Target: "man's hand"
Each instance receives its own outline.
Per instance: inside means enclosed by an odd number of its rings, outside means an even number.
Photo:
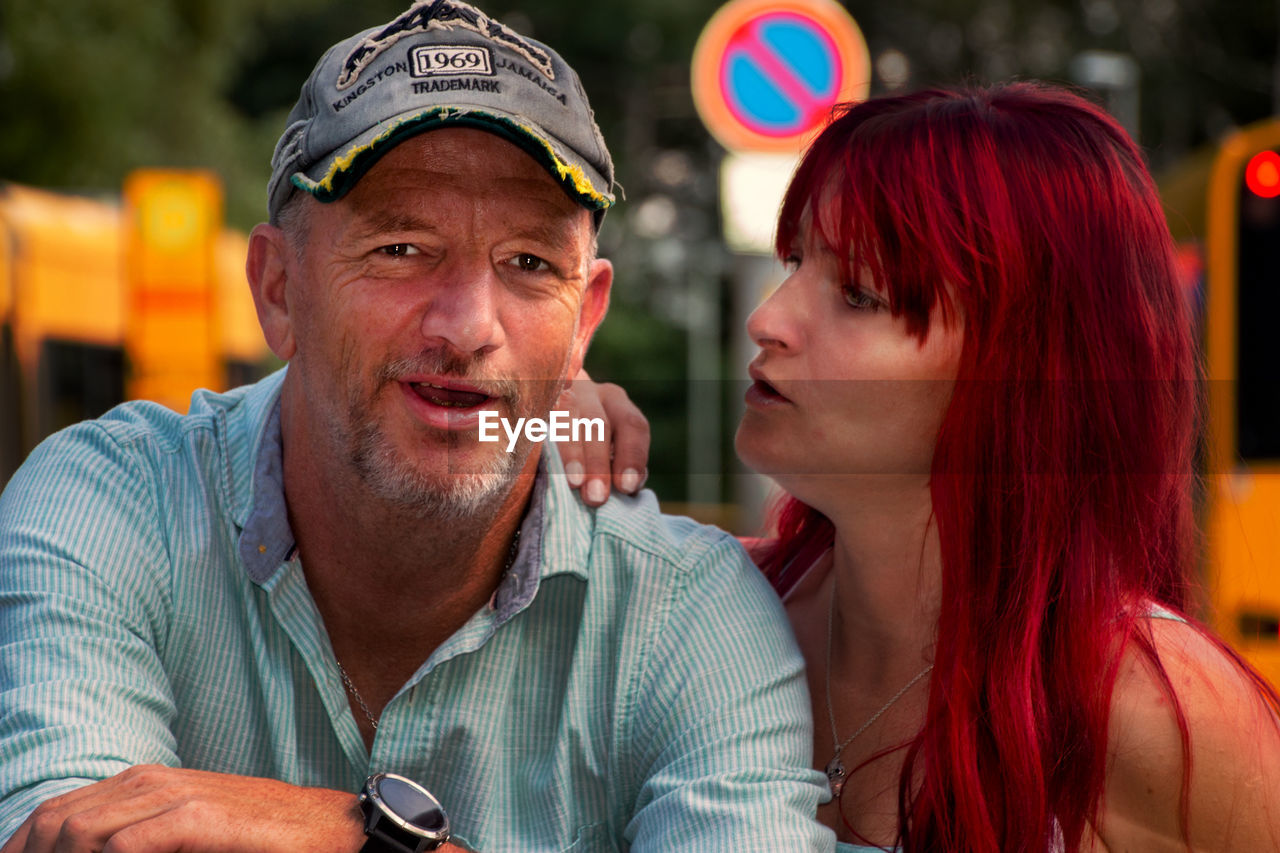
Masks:
[[[557,400],[556,409],[569,411],[571,418],[602,418],[605,424],[604,442],[562,442],[558,447],[569,485],[580,490],[583,501],[590,506],[598,506],[604,503],[613,487],[624,493],[633,494],[642,486],[646,477],[650,440],[649,423],[622,388],[612,383],[595,383],[585,371],[580,371]]]
[[[363,820],[354,794],[333,790],[299,787],[271,780],[157,766],[137,766],[103,781],[43,802],[1,849],[0,853],[179,853],[357,853],[364,843]]]

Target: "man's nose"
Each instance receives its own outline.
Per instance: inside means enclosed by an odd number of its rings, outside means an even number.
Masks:
[[[504,338],[499,313],[502,282],[488,263],[465,262],[455,265],[433,290],[432,297],[424,307],[421,325],[422,334],[429,341],[444,341],[459,352],[470,353],[488,352],[502,345]]]

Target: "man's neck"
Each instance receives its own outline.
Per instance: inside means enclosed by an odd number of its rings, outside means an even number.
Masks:
[[[462,518],[425,516],[395,508],[359,487],[319,484],[311,477],[290,478],[289,458],[286,453],[285,484],[290,522],[309,583],[314,588],[333,587],[348,605],[357,603],[350,597],[369,598],[379,610],[401,604],[417,613],[458,606],[458,598],[484,601],[493,593],[505,570],[511,542],[525,512],[536,477],[537,459],[533,453],[509,490],[492,503]]]
[[[512,542],[530,501],[538,466],[538,452],[532,452],[507,492],[464,518],[436,518],[405,510],[375,496],[355,478],[334,475],[335,466],[316,464],[321,455],[290,451],[286,443],[283,468],[289,519],[307,583],[339,660],[364,691],[385,702],[431,653],[489,601],[507,569]]]

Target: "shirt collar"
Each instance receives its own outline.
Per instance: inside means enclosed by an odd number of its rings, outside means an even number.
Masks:
[[[289,557],[295,546],[295,541],[289,524],[283,484],[280,402],[278,397],[271,409],[262,433],[254,468],[252,492],[253,502],[239,539],[239,552],[248,575],[258,585],[264,584]]]

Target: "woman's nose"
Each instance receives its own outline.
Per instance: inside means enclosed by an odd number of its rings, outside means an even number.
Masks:
[[[763,349],[771,349],[783,351],[793,351],[799,348],[802,339],[803,321],[805,314],[801,284],[798,274],[792,274],[752,312],[747,321],[747,331],[753,342]]]

